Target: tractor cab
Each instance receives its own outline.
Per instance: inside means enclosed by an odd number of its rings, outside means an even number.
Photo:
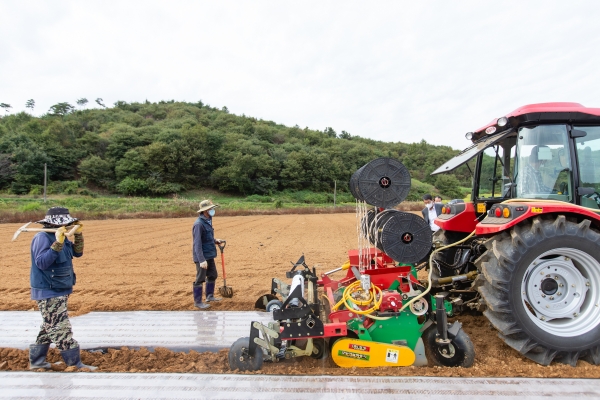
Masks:
[[[437,174],[451,171],[466,164],[473,176],[473,186],[471,196],[472,207],[479,220],[496,204],[509,199],[529,199],[552,200],[580,205],[584,207],[596,209],[600,208],[600,125],[600,109],[584,107],[575,103],[546,103],[522,107],[473,132],[466,133],[466,137],[473,142],[471,146],[433,172]],[[473,224],[457,230],[465,231],[474,228]],[[445,229],[455,230],[451,226],[444,226]],[[455,214],[449,207],[448,214]],[[442,220],[449,218],[442,216]]]

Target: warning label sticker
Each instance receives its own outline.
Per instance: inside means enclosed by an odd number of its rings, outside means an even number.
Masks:
[[[369,352],[370,351],[370,347],[352,343],[349,344],[349,349],[352,350],[356,350],[360,351]]]
[[[398,363],[399,353],[399,351],[397,350],[391,349],[387,349],[386,354],[386,362],[394,363]]]
[[[531,210],[532,213],[541,213],[543,212],[543,208],[541,207],[532,207]]]
[[[338,356],[356,359],[359,360],[369,361],[370,357],[369,355],[366,355],[352,352],[343,350],[339,350],[338,352]]]

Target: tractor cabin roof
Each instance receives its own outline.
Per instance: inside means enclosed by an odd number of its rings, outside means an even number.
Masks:
[[[516,128],[522,125],[561,123],[600,124],[600,108],[587,108],[578,103],[558,102],[554,103],[545,103],[526,105],[502,117],[495,119],[488,124],[466,135],[473,144],[431,173],[433,175],[452,171],[476,156],[486,148],[508,136],[514,132]]]
[[[553,103],[543,103],[526,105],[518,108],[505,116],[508,120],[507,127],[516,127],[528,123],[557,123],[561,122],[568,123],[600,123],[600,108],[588,108],[578,103],[564,102],[555,102]],[[474,131],[472,141],[476,142],[484,136],[489,128],[496,128],[500,116],[484,126]],[[506,128],[495,130],[499,132]]]

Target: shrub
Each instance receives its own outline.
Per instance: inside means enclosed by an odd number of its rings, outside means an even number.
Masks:
[[[40,203],[36,202],[31,202],[18,207],[18,211],[20,212],[35,211],[39,211],[41,208],[42,210],[42,205]]]
[[[32,196],[44,194],[43,193],[43,186],[41,185],[32,185],[29,192],[29,195],[34,195]]]
[[[145,180],[127,177],[115,186],[118,191],[126,195],[138,195],[145,194],[149,189],[147,184]]]

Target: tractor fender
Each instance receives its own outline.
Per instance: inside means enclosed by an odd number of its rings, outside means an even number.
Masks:
[[[476,225],[476,235],[480,236],[487,235],[491,235],[506,231],[524,221],[543,215],[554,215],[558,214],[565,215],[572,215],[576,216],[578,220],[585,219],[589,219],[593,226],[600,226],[600,214],[589,209],[581,206],[568,203],[550,203],[541,201],[537,202],[531,202],[520,203],[516,202],[496,204],[489,209],[487,217]],[[510,217],[496,217],[495,211],[499,208],[503,213],[505,208],[509,208]]]

